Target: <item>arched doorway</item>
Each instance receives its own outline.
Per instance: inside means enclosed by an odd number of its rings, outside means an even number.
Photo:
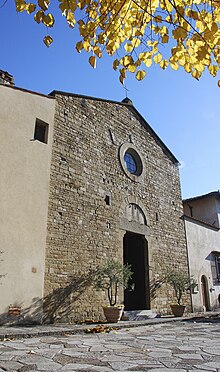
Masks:
[[[208,284],[207,279],[205,275],[202,275],[201,280],[201,288],[202,300],[202,304],[204,307],[206,311],[210,311],[210,304],[209,299]]]
[[[125,310],[137,310],[150,309],[149,282],[149,275],[148,252],[147,241],[144,235],[139,234],[131,232],[127,232],[124,236],[123,243],[123,251],[124,263],[127,263],[131,265],[131,270],[133,271],[132,282],[132,290],[127,288],[124,292],[124,298]]]

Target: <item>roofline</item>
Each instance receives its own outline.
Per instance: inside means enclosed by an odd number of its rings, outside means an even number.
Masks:
[[[122,105],[123,106],[128,106],[132,104],[120,102],[112,100],[101,98],[99,98],[91,96],[83,95],[70,92],[66,92],[57,90],[53,90],[53,91],[49,93],[49,96],[61,95],[69,96],[79,98],[83,98],[98,101],[113,103]]]
[[[206,226],[206,227],[211,228],[217,231],[219,231],[220,229],[219,227],[212,225],[202,220],[200,220],[198,219],[184,214],[182,217],[184,220],[187,219],[191,220],[192,222],[199,223]]]
[[[11,77],[13,78],[14,76],[7,71],[0,69],[0,71],[7,74]],[[3,85],[4,85],[4,84],[3,83]]]
[[[54,99],[54,97],[52,97],[52,96],[41,93],[35,91],[29,90],[19,87],[10,85],[11,84],[6,84],[0,83],[0,86],[7,87],[5,88],[10,88],[14,90],[17,90],[23,92],[32,94],[44,97],[50,99]]]
[[[214,191],[209,193],[194,197],[186,199],[183,199],[183,203],[186,202],[188,202],[201,199],[210,198],[214,197],[215,198],[220,198],[220,191],[218,190],[219,191]]]
[[[100,98],[84,95],[54,90],[48,95],[55,97],[55,95],[61,95],[73,97],[78,98],[84,98],[86,99],[98,101],[112,103],[117,104],[123,106],[125,106],[134,113],[143,124],[147,127],[151,134],[155,139],[156,141],[166,154],[173,162],[174,163],[178,165],[180,164],[178,160],[169,149],[156,133],[143,117],[133,105],[131,101],[129,102],[122,102],[106,99]]]

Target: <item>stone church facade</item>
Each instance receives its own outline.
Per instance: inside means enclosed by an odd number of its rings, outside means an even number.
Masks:
[[[16,102],[22,96],[25,103],[19,115],[26,122],[27,114],[32,108],[28,105],[28,100],[37,100],[32,113],[28,120],[27,124],[20,127],[18,135],[13,142],[23,137],[25,125],[34,135],[34,142],[28,142],[26,146],[38,146],[35,156],[39,158],[39,169],[45,166],[45,158],[48,162],[40,183],[36,172],[30,173],[32,158],[22,165],[22,173],[28,172],[26,201],[20,203],[20,214],[24,213],[26,220],[31,219],[31,215],[35,215],[42,230],[41,239],[35,246],[32,242],[41,232],[34,227],[26,238],[27,226],[22,222],[23,233],[18,242],[14,239],[12,244],[8,244],[6,234],[0,250],[11,250],[11,255],[6,257],[7,276],[3,277],[0,290],[4,292],[16,279],[12,268],[16,266],[16,275],[22,271],[22,275],[16,291],[2,304],[1,313],[5,315],[9,304],[20,306],[24,314],[42,318],[46,321],[58,321],[77,322],[87,318],[98,319],[102,318],[102,306],[106,299],[104,293],[95,291],[92,281],[92,277],[97,267],[109,258],[114,258],[122,262],[131,263],[134,274],[134,291],[127,293],[120,293],[120,301],[124,302],[128,310],[152,309],[163,314],[169,313],[173,294],[172,290],[165,285],[161,285],[161,280],[167,268],[174,266],[183,271],[188,271],[185,237],[178,165],[178,161],[134,107],[131,101],[126,99],[122,102],[117,102],[55,91],[48,96],[44,96],[16,88],[0,85],[0,94],[5,96],[4,106],[0,110],[2,131],[7,130],[6,121],[15,127],[18,113],[10,116],[10,107],[12,96],[14,100],[13,111],[16,111]],[[36,202],[27,210],[28,199],[31,195],[31,187],[39,181],[39,189],[35,186]],[[9,235],[9,224],[15,237],[20,226],[11,226],[10,222],[4,221]],[[14,213],[7,200],[4,205],[6,217]],[[6,193],[9,180],[5,179],[0,193]],[[22,297],[25,292],[25,282],[29,277],[28,294]],[[10,258],[16,250],[16,262],[12,263]],[[16,147],[18,154],[25,151],[25,142],[23,148]],[[43,202],[43,220],[38,212]],[[185,300],[190,311],[190,298],[186,295]],[[16,175],[9,181],[22,182]],[[38,257],[38,267],[31,261],[36,261],[34,256]],[[33,284],[38,275],[38,284]],[[12,156],[10,152],[6,156]]]

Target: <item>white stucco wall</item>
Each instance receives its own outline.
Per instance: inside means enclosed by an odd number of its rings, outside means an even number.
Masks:
[[[0,314],[7,313],[9,304],[21,306],[23,313],[39,311],[43,292],[44,264],[49,182],[49,170],[51,153],[55,101],[51,98],[6,86],[0,85],[0,170],[0,246],[2,262],[0,264],[0,273],[7,274],[1,279],[0,292]],[[47,144],[34,140],[33,141],[36,117],[49,124],[49,135]]]
[[[189,206],[193,207],[192,208],[192,213],[193,213],[192,217],[199,219],[217,227],[219,227],[219,218],[217,208],[216,199],[212,197],[206,197],[208,198],[203,198],[199,199],[191,200],[184,202],[184,214],[191,216],[190,215],[190,210]]]
[[[213,257],[211,253],[213,251],[220,251],[220,230],[208,226],[202,223],[194,221],[186,216],[185,218],[185,223],[187,240],[187,244],[189,259],[189,268],[190,274],[194,277],[198,284],[198,293],[192,294],[192,299],[193,307],[194,311],[203,311],[203,307],[201,285],[201,278],[204,274],[207,280],[208,293],[210,305],[210,309],[213,310],[219,307],[218,296],[220,293],[220,283],[217,285],[213,285],[213,282],[211,266],[211,261]]]

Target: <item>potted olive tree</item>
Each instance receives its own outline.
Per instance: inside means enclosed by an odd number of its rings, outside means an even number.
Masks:
[[[185,305],[182,304],[182,297],[184,293],[185,292],[193,288],[197,285],[195,280],[186,273],[178,270],[176,269],[170,269],[165,276],[165,280],[164,281],[170,285],[173,288],[177,303],[171,305],[170,304],[173,315],[177,317],[182,316],[185,310]]]
[[[119,321],[122,315],[125,306],[117,303],[119,290],[128,288],[132,275],[131,266],[128,264],[123,264],[119,262],[112,259],[109,259],[104,265],[99,267],[95,273],[94,282],[95,288],[98,290],[106,290],[109,303],[109,306],[104,306],[103,308],[104,314],[108,322],[115,322]]]

